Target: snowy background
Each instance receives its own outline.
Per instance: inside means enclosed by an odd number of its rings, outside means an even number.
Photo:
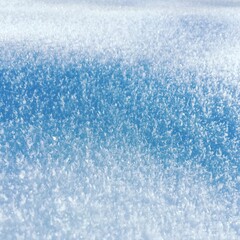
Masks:
[[[240,238],[240,29],[240,1],[154,1],[134,0],[130,1],[36,0],[13,1],[1,0],[0,6],[0,239],[200,239],[217,239],[236,240]]]

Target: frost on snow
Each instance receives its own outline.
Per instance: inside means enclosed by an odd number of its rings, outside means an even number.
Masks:
[[[0,239],[221,239],[232,240],[240,238],[240,89],[239,84],[240,74],[240,35],[239,28],[240,20],[236,2],[217,1],[215,5],[206,1],[198,4],[188,1],[184,4],[162,1],[133,1],[121,3],[117,1],[53,1],[15,0],[10,2],[3,0],[0,4],[0,215]]]

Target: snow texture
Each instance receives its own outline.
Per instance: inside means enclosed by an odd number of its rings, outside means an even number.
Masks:
[[[1,0],[0,6],[0,239],[173,239],[213,239],[236,240],[240,238],[240,30],[239,1],[229,1],[117,1],[11,0]]]

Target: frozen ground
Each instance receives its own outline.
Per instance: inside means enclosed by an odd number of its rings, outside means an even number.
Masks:
[[[240,42],[240,10],[238,1],[137,1],[88,1],[40,0],[10,1],[2,0],[0,4],[0,181],[0,239],[188,239],[215,239],[236,240],[240,238]]]

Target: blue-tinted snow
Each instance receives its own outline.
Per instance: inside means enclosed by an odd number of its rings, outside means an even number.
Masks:
[[[239,17],[236,0],[228,4],[223,1],[210,2],[204,1],[197,5],[194,1],[177,2],[153,1],[147,4],[143,1],[132,1],[127,4],[114,1],[101,1],[100,5],[93,1],[28,1],[20,2],[16,0],[9,3],[5,1],[1,2],[0,21],[0,191],[0,238],[5,239],[238,239],[240,235],[240,179],[239,175],[240,141],[239,42]]]

